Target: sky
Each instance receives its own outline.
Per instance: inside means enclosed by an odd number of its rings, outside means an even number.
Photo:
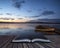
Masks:
[[[60,0],[0,0],[0,18],[13,18],[17,19],[15,18],[24,19],[34,20],[37,19],[60,19]]]

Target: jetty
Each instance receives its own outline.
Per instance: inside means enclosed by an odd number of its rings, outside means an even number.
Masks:
[[[60,48],[60,35],[45,35],[45,37],[46,37],[52,41],[51,43],[36,43],[38,42],[34,43],[12,43],[12,41],[15,37],[16,39],[16,36],[10,35],[0,35],[0,48]]]

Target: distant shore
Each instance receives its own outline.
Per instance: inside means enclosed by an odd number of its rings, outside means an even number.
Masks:
[[[52,34],[60,34],[60,29],[55,28],[53,27],[42,25],[38,25],[37,27],[36,25],[35,31],[37,32],[41,32],[45,34],[49,34],[47,35]]]
[[[29,25],[30,23],[35,24],[35,23],[42,24],[60,24],[60,23],[52,22],[0,22],[1,23],[5,23],[3,24],[7,23],[16,24],[23,24],[21,23],[26,24],[28,23]]]

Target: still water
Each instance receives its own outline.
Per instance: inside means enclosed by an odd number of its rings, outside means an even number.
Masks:
[[[58,24],[5,24],[1,23],[3,24],[0,23],[0,35],[23,35],[36,34],[42,34],[44,33],[35,32],[35,27],[38,25],[45,25],[52,26],[58,28],[60,28],[60,25]]]

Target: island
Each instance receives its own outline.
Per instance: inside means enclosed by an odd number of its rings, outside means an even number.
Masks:
[[[60,34],[60,30],[56,28],[45,25],[38,25],[37,27],[36,25],[35,31],[37,32],[41,32],[45,34],[49,34],[47,35],[51,34],[49,35],[56,34]]]

